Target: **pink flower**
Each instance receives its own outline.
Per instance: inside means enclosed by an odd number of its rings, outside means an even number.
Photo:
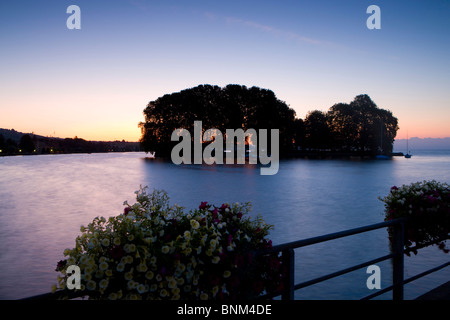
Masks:
[[[205,202],[201,202],[200,207],[199,205],[199,209],[202,209],[200,210],[205,209],[208,207],[206,200]]]
[[[214,208],[213,212],[212,210],[212,215],[213,219],[217,219],[218,209],[216,208]]]
[[[130,210],[131,212],[131,208],[129,207],[125,207],[124,210],[124,215],[126,216],[129,212]]]

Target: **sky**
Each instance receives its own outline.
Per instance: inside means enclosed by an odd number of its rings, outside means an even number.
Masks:
[[[412,137],[431,138],[450,137],[450,0],[412,1],[385,0],[247,1],[225,1],[117,0],[113,1],[79,0],[36,1],[0,0],[0,127],[47,136],[83,138],[87,140],[116,140],[137,141],[140,136],[139,122],[144,121],[143,111],[147,104],[161,96],[203,84],[223,86],[234,84],[269,89],[296,111],[296,116],[303,119],[310,110],[326,111],[333,105],[340,102],[350,103],[358,94],[368,94],[380,108],[391,110],[399,120],[398,138]],[[365,22],[372,16],[366,12],[370,4],[380,7],[381,29],[369,29]],[[81,29],[68,29],[66,22],[72,15],[66,12],[70,4],[80,7]]]

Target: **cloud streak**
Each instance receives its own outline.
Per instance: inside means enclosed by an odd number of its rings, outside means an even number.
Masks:
[[[245,20],[237,18],[231,17],[226,17],[225,20],[227,24],[231,24],[244,26],[250,28],[263,32],[270,34],[277,37],[286,39],[290,41],[293,41],[301,43],[306,43],[314,45],[328,46],[332,45],[335,46],[333,43],[307,37],[294,32],[279,29],[272,26],[262,24],[249,20]]]

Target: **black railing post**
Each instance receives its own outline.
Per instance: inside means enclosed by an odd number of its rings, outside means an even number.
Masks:
[[[404,284],[404,222],[403,220],[393,225],[393,236],[392,240],[393,258],[393,300],[403,300],[404,296],[404,292],[403,288]]]
[[[282,300],[294,300],[294,286],[295,264],[295,254],[293,248],[287,248],[282,251],[282,263],[285,268],[286,273],[284,280],[284,288],[282,296]]]

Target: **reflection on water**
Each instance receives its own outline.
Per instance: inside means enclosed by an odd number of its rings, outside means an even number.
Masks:
[[[450,181],[450,153],[414,155],[412,159],[396,158],[391,161],[313,160],[299,159],[281,161],[279,172],[272,176],[260,176],[259,165],[176,165],[162,160],[147,158],[144,153],[107,154],[48,155],[24,157],[0,157],[0,299],[15,299],[49,291],[56,278],[55,266],[65,248],[73,246],[81,224],[85,225],[98,215],[107,217],[122,212],[124,199],[134,203],[134,192],[141,185],[167,190],[172,202],[190,209],[205,201],[219,205],[225,202],[252,202],[254,214],[261,214],[267,223],[275,225],[270,236],[275,244],[291,241],[383,221],[383,203],[376,198],[387,194],[391,186],[428,179]],[[386,254],[389,250],[385,229],[296,250],[296,283]],[[295,296],[299,299],[355,299],[372,293],[366,287],[367,274],[361,270],[325,283],[301,290]],[[407,258],[405,272],[407,277],[444,262],[448,257],[435,248],[423,249],[417,257]],[[448,280],[450,272],[444,270],[417,282],[406,286],[405,298],[412,298]],[[390,284],[390,262],[379,263],[382,271],[382,287]]]

